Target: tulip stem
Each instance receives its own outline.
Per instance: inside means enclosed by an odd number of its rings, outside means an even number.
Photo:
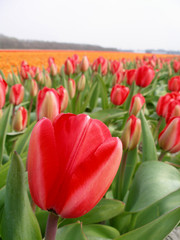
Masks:
[[[51,212],[49,214],[47,223],[45,236],[45,240],[55,240],[56,237],[57,225],[59,217],[59,216]]]
[[[119,174],[118,178],[117,187],[117,196],[118,200],[123,200],[122,190],[123,190],[124,178],[125,168],[126,166],[126,162],[128,151],[124,151],[122,159],[120,166]]]
[[[166,153],[166,151],[162,151],[158,158],[159,161],[163,161],[162,160]]]
[[[29,127],[30,119],[30,115],[32,110],[33,100],[33,96],[30,101],[29,109],[28,116],[28,125]]]

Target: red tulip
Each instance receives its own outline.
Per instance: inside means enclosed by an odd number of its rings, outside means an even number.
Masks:
[[[68,101],[69,99],[67,90],[62,86],[60,86],[57,90],[58,94],[59,92],[60,98],[60,105],[61,111],[59,112],[62,112],[66,109],[68,105]]]
[[[24,64],[27,62],[23,61],[21,65],[21,73],[20,71],[21,75],[21,76],[23,80],[28,79],[28,72],[30,75],[30,68],[28,64]]]
[[[77,87],[78,91],[83,91],[85,87],[86,83],[86,78],[84,74],[83,73],[78,81]]]
[[[15,114],[13,118],[13,123],[12,121],[13,129],[16,131],[20,131],[24,130],[27,124],[27,120],[28,116],[27,110],[23,107],[20,107]]]
[[[122,105],[125,101],[129,93],[129,88],[118,84],[117,84],[112,88],[111,95],[111,102],[115,105]]]
[[[52,121],[53,121],[56,116],[60,113],[60,99],[58,94],[55,89],[50,89],[46,87],[44,87],[40,92],[39,90],[37,101],[37,109],[36,114],[37,112],[37,118],[38,120],[44,117],[46,117]]]
[[[2,109],[5,103],[6,93],[6,87],[3,80],[0,80],[0,109]]]
[[[124,79],[126,75],[126,72],[124,71],[119,71],[121,72],[116,72],[113,76],[113,86],[116,84],[121,84],[121,83]]]
[[[132,85],[133,81],[135,81],[136,69],[129,69],[131,70],[127,70],[126,74],[127,82],[128,85]]]
[[[180,71],[180,62],[175,60],[173,64],[174,71],[176,72],[176,73]]]
[[[33,129],[30,141],[28,155],[28,176],[30,191],[33,200],[41,209],[52,211],[64,218],[74,218],[82,216],[88,212],[99,202],[111,184],[116,174],[120,163],[122,152],[122,145],[120,139],[111,137],[110,131],[103,123],[98,120],[92,119],[88,116],[84,114],[77,115],[71,114],[61,114],[52,122],[47,119],[43,119],[38,122]]]
[[[48,65],[51,66],[51,64],[55,63],[55,59],[53,57],[49,57],[48,60]]]
[[[145,65],[137,69],[137,71],[135,76],[136,84],[137,85],[141,87],[147,87],[152,81],[155,75],[155,71],[152,68]]]
[[[139,93],[133,96],[131,101],[129,113],[130,115],[134,115],[136,116],[137,114],[141,109],[145,102],[145,98]]]
[[[68,75],[68,76],[74,73],[75,69],[74,61],[70,58],[69,58],[65,61],[65,65],[64,63],[65,67],[64,70],[66,75]]]
[[[180,76],[174,76],[176,77],[172,77],[168,82],[168,89],[171,91],[180,91]]]
[[[123,149],[126,150],[130,150],[134,149],[137,145],[140,139],[141,135],[141,120],[137,118],[133,115],[131,115],[128,119],[126,123],[122,134],[121,139],[123,145]]]
[[[172,98],[169,102],[165,118],[166,118],[166,122],[169,122],[170,119],[174,117],[180,117],[180,101],[173,99]]]
[[[16,84],[11,87],[9,99],[10,103],[11,103],[15,105],[19,105],[23,100],[24,96],[24,87],[20,84]]]
[[[111,62],[111,70],[112,74],[114,74],[118,72],[123,70],[123,64],[119,61],[115,60]]]
[[[105,58],[101,57],[98,58],[94,61],[92,65],[92,69],[97,72],[98,72],[99,67],[101,66],[101,73],[102,75],[106,75],[107,74],[108,66],[108,62]]]
[[[159,139],[159,145],[163,150],[168,151],[171,153],[175,153],[180,151],[180,117],[174,117],[168,122],[166,126],[163,130],[159,135],[158,141]]]

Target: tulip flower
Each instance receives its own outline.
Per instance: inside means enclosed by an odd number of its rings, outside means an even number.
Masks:
[[[83,71],[83,73],[87,71],[89,67],[89,61],[87,57],[88,56],[84,56],[80,64],[80,69],[82,73]]]
[[[123,149],[126,150],[130,150],[134,149],[137,145],[140,139],[141,135],[141,120],[137,118],[133,115],[131,115],[128,119],[125,126],[122,134],[121,139],[123,145]]]
[[[76,115],[68,113],[58,115],[53,122],[45,118],[39,121],[35,126],[32,132],[29,145],[27,164],[29,185],[32,198],[36,205],[42,209],[51,211],[59,215],[64,218],[74,218],[79,217],[87,213],[97,204],[107,191],[115,176],[120,164],[122,153],[122,145],[120,139],[112,137],[108,128],[103,123],[84,114]]]
[[[126,75],[126,72],[124,71],[119,71],[121,72],[116,72],[113,76],[113,80],[111,81],[113,81],[112,85],[114,86],[116,84],[121,84],[121,83],[124,79]]]
[[[49,88],[51,88],[52,84],[52,81],[50,76],[48,72],[46,72],[44,78],[44,85]]]
[[[11,87],[9,99],[10,103],[12,103],[14,105],[18,105],[23,101],[24,95],[24,87],[20,84],[16,84]]]
[[[31,96],[33,97],[37,95],[38,91],[38,87],[37,82],[33,79],[31,79],[30,82],[30,91],[29,91]]]
[[[106,75],[107,74],[108,66],[108,62],[105,58],[101,57],[98,58],[93,62],[92,67],[93,71],[98,72],[99,67],[101,66],[101,73],[102,75]]]
[[[155,71],[152,68],[145,65],[137,69],[135,77],[136,82],[136,86],[137,85],[141,87],[147,87],[152,81],[155,75]]]
[[[1,81],[0,79],[0,109],[2,109],[5,103],[6,93],[6,88],[5,84],[3,80]]]
[[[127,70],[126,74],[127,82],[128,85],[133,85],[131,84],[135,81],[136,69],[129,69],[131,70]]]
[[[27,120],[28,116],[27,110],[23,107],[20,107],[17,111],[13,117],[12,125],[14,130],[16,131],[20,131],[24,130],[27,124]]]
[[[172,77],[168,82],[168,89],[171,91],[175,91],[179,92],[180,90],[180,76],[174,76],[176,77]]]
[[[46,87],[44,87],[40,92],[39,90],[37,101],[37,111],[36,109],[37,116],[37,120],[42,119],[40,118],[46,117],[52,121],[53,121],[56,116],[60,113],[60,99],[58,94],[55,89],[50,89]]]
[[[171,153],[175,153],[180,151],[180,117],[173,117],[175,118],[171,118],[170,120],[162,131],[159,135],[158,142],[159,140],[159,145],[163,150],[168,151]]]
[[[74,70],[75,70],[75,66],[73,60],[70,58],[69,58],[65,61],[65,65],[64,63],[65,67],[64,70],[66,75],[71,76],[69,75],[73,74]]]
[[[114,74],[118,72],[123,70],[123,64],[119,61],[115,60],[111,62],[111,70],[112,74]]]
[[[112,89],[110,97],[111,97],[111,102],[115,105],[122,105],[125,101],[129,93],[129,88],[118,84],[116,84]]]
[[[68,81],[68,85],[69,93],[70,98],[74,98],[76,91],[76,84],[74,80],[75,79],[70,79],[69,77]]]
[[[139,94],[134,95],[132,98],[129,111],[129,115],[134,115],[136,116],[137,114],[141,109],[145,102],[145,98],[141,95],[143,94],[137,93]]]
[[[62,86],[60,86],[57,90],[58,94],[59,92],[60,100],[60,112],[62,112],[66,109],[68,105],[68,101],[69,99],[67,90]]]
[[[77,87],[78,91],[83,91],[85,87],[86,81],[86,79],[84,74],[82,74],[78,82]]]
[[[180,62],[175,60],[173,64],[174,71],[176,72],[176,73],[180,71]]]
[[[173,99],[172,98],[169,102],[165,118],[166,118],[166,123],[169,122],[170,119],[174,117],[179,117],[180,115],[180,102],[177,100]]]

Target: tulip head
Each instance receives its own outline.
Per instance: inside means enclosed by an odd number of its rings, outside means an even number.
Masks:
[[[85,87],[86,81],[86,79],[84,74],[82,74],[78,82],[77,87],[78,91],[83,91]]]
[[[168,82],[168,89],[171,91],[175,91],[179,92],[180,90],[180,76],[175,76],[171,78]]]
[[[135,81],[136,79],[136,85],[137,85],[141,87],[147,87],[152,81],[155,76],[155,70],[154,72],[153,68],[149,67],[145,65],[141,67],[136,70]]]
[[[165,118],[166,119],[166,123],[169,122],[170,119],[174,117],[180,117],[180,101],[173,99],[171,99],[168,104],[167,110]]]
[[[180,71],[180,62],[176,60],[175,60],[173,64],[174,71],[176,72],[176,73]]]
[[[60,86],[57,90],[58,94],[59,92],[60,100],[60,112],[62,112],[67,108],[69,99],[67,90],[62,86]]]
[[[3,80],[1,81],[0,79],[0,109],[2,109],[5,103],[6,95],[6,87]]]
[[[169,122],[167,123],[165,127],[159,135],[158,142],[159,140],[159,145],[163,150],[168,151],[171,153],[175,153],[180,151],[180,117],[173,117],[175,118],[171,118]]]
[[[37,120],[41,119],[41,118],[45,117],[53,121],[56,116],[60,113],[60,101],[59,96],[55,89],[50,89],[46,87],[43,88],[43,89],[39,91],[37,101],[37,112],[36,110],[37,116]]]
[[[33,97],[37,96],[38,91],[38,87],[37,82],[33,79],[31,79],[30,82],[30,95]]]
[[[64,70],[66,75],[70,76],[72,73],[73,75],[73,73],[75,69],[74,63],[72,59],[70,58],[68,58],[65,62],[64,67],[65,65]]]
[[[52,76],[56,76],[57,74],[57,67],[55,63],[52,63],[50,66],[50,73]]]
[[[82,59],[81,63],[80,64],[80,69],[82,73],[83,71],[83,73],[87,71],[89,67],[89,61],[87,57],[88,56],[84,56]]]
[[[10,92],[9,99],[10,103],[12,103],[14,105],[18,105],[23,101],[24,95],[24,89],[23,85],[19,84],[16,84],[12,86]]]
[[[100,57],[98,58],[93,62],[92,67],[93,71],[98,72],[99,66],[101,69],[101,73],[102,75],[106,75],[107,73],[108,67],[108,63],[107,59],[103,58],[104,57]]]
[[[145,98],[141,95],[143,94],[137,93],[139,94],[134,95],[132,98],[129,111],[129,115],[134,115],[136,116],[137,114],[141,109],[145,102]]]
[[[75,79],[70,79],[69,77],[68,82],[68,86],[69,94],[70,98],[74,98],[76,91],[76,84],[74,80]]]
[[[126,74],[127,82],[128,85],[133,85],[131,84],[135,81],[136,69],[129,69],[131,70],[127,70]]]
[[[52,81],[50,76],[48,72],[46,72],[44,78],[44,85],[49,88],[51,88],[52,84]]]
[[[84,114],[77,115],[70,114],[61,114],[54,119],[53,123],[45,118],[41,119],[35,126],[32,132],[29,145],[27,165],[28,171],[28,178],[31,196],[36,205],[45,210],[50,210],[65,218],[74,218],[82,216],[91,210],[101,199],[111,184],[118,170],[122,154],[122,145],[120,139],[111,137],[110,131],[103,123]]]
[[[28,115],[27,111],[24,107],[20,107],[16,112],[13,118],[12,122],[13,130],[17,131],[21,131],[24,130],[27,124]]]
[[[125,101],[129,93],[129,88],[118,84],[117,84],[112,88],[111,95],[111,102],[115,105],[122,105]]]
[[[137,146],[141,136],[141,120],[137,118],[133,115],[131,115],[128,119],[126,123],[122,134],[121,139],[123,145],[123,149],[126,150],[131,150],[135,148]]]

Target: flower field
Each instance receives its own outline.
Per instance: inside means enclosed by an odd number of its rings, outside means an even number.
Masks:
[[[163,240],[179,224],[180,218],[180,64],[180,56],[170,55],[158,55],[110,52],[80,51],[33,51],[0,51],[0,239],[5,240],[110,240]]]

